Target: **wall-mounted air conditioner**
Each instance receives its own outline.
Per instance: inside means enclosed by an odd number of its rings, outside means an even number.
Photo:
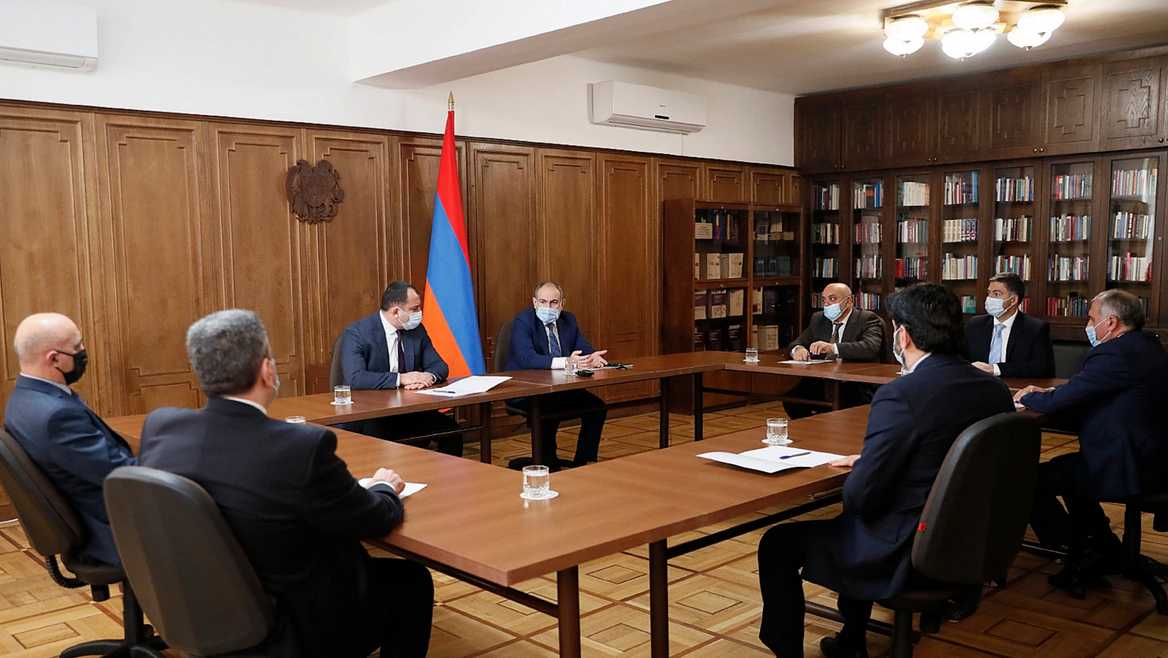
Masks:
[[[54,0],[6,0],[0,4],[0,63],[82,71],[91,71],[97,63],[98,49],[96,8]]]
[[[652,87],[614,81],[591,83],[592,106],[590,119],[592,123],[656,131],[686,134],[702,130],[706,124],[706,99],[702,96]]]

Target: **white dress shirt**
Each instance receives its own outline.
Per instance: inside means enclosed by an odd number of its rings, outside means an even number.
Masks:
[[[398,331],[387,319],[384,312],[379,313],[386,336],[389,362],[389,372],[399,373],[398,352],[397,345],[399,340]]]
[[[991,333],[991,347],[993,339],[993,332],[997,330],[997,325],[1004,325],[1001,336],[1001,359],[1004,363],[1006,359],[1007,348],[1009,341],[1009,337],[1012,330],[1012,325],[1020,313],[1016,311],[1005,322],[995,317]],[[1000,367],[996,364],[989,364],[993,366],[993,375],[1001,377]]]
[[[910,374],[916,370],[918,366],[930,356],[931,356],[931,352],[925,352],[918,360],[914,362],[912,366],[908,368],[908,372],[905,374]]]

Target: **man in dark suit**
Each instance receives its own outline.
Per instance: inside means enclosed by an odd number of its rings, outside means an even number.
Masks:
[[[435,349],[422,323],[421,298],[417,290],[407,282],[398,281],[390,284],[383,293],[380,310],[349,325],[343,333],[341,354],[344,382],[354,390],[387,389],[400,388],[414,390],[430,387],[445,381],[450,369]],[[440,411],[423,411],[400,416],[393,416],[349,423],[339,426],[344,429],[392,441],[404,440],[435,433],[459,430],[458,422]],[[462,456],[463,442],[462,434],[453,434],[437,439],[439,452]]]
[[[766,533],[759,546],[760,584],[765,605],[759,637],[778,657],[803,656],[804,602],[802,580],[809,580],[839,592],[839,609],[846,620],[841,634],[821,641],[822,653],[830,658],[867,656],[865,634],[873,602],[902,592],[913,576],[911,555],[914,533],[933,483],[953,442],[970,424],[1014,409],[1007,386],[992,376],[973,367],[959,356],[962,344],[961,309],[956,297],[940,284],[917,284],[889,296],[888,307],[893,323],[893,352],[910,373],[878,389],[873,399],[862,452],[831,464],[852,469],[843,487],[843,512],[832,520],[789,523],[776,526]]]
[[[87,536],[80,555],[90,561],[121,565],[112,535],[102,493],[103,480],[116,467],[137,464],[128,444],[105,424],[69,386],[79,380],[86,370],[88,359],[81,333],[75,323],[63,314],[48,313],[29,316],[16,329],[14,344],[21,370],[7,403],[4,422],[6,428],[73,506],[86,526]]]
[[[539,284],[533,293],[532,307],[520,313],[512,322],[509,358],[505,370],[546,369],[562,369],[568,361],[576,362],[581,369],[604,367],[607,363],[603,357],[607,351],[595,351],[583,335],[573,314],[564,310],[565,301],[561,286],[551,281]],[[588,410],[581,414],[581,426],[573,466],[581,466],[598,460],[598,448],[607,410],[602,400],[585,389],[554,393],[541,398],[542,414],[559,415],[578,410]],[[562,464],[557,456],[556,434],[562,418],[552,419],[545,418],[541,424],[543,448],[552,469],[558,470]],[[531,402],[527,397],[508,401],[512,405],[526,410]]]
[[[788,348],[791,359],[801,361],[823,358],[865,362],[879,362],[883,355],[883,323],[875,313],[854,308],[854,298],[849,287],[841,283],[833,283],[826,286],[822,294],[824,309],[814,313],[807,328]],[[815,400],[827,400],[827,383],[823,380],[808,378],[803,380],[788,392],[791,397]],[[862,384],[846,384],[841,386],[841,407],[848,407],[866,404],[872,399],[873,387]],[[794,402],[785,402],[784,407],[789,417],[795,419],[812,415],[818,407]]]
[[[265,654],[277,658],[364,658],[379,646],[384,656],[425,657],[429,643],[434,587],[427,568],[403,559],[371,559],[359,540],[385,537],[403,520],[402,479],[390,469],[379,469],[365,489],[356,481],[336,454],[337,438],[327,427],[285,423],[268,417],[266,409],[276,398],[280,383],[264,326],[254,312],[235,309],[211,314],[192,325],[187,335],[187,353],[209,403],[202,411],[171,408],[158,409],[147,418],[142,434],[141,464],[190,478],[204,488],[218,505],[273,602],[275,629],[265,643]]]
[[[1145,315],[1138,299],[1123,290],[1108,290],[1094,297],[1089,308],[1086,332],[1092,345],[1080,372],[1063,385],[1053,388],[1026,387],[1014,397],[1029,409],[1045,414],[1061,415],[1078,429],[1080,451],[1054,457],[1041,465],[1030,524],[1042,544],[1053,547],[1066,545],[1071,553],[1063,571],[1049,578],[1052,585],[1068,588],[1086,587],[1105,575],[1118,572],[1122,565],[1121,547],[1099,502],[1165,489],[1168,473],[1168,356],[1155,334],[1143,331]]]
[[[1000,377],[1049,378],[1054,376],[1054,356],[1048,323],[1020,311],[1021,300],[1025,298],[1025,284],[1016,273],[1000,273],[990,278],[985,305],[987,314],[972,317],[966,326],[963,356],[977,368]]]

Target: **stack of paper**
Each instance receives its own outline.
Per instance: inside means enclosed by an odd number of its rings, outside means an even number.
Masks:
[[[405,483],[405,486],[402,492],[398,494],[399,498],[405,498],[425,488],[428,485],[421,483]],[[365,487],[372,478],[361,478],[358,482],[360,486]]]
[[[739,454],[724,452],[710,452],[697,455],[699,457],[737,466],[770,474],[797,468],[808,468],[823,465],[843,457],[832,453],[817,452],[788,446],[770,446],[765,448],[747,451]]]
[[[469,376],[451,383],[444,387],[420,390],[415,392],[426,394],[449,397],[483,393],[511,378],[507,376]]]

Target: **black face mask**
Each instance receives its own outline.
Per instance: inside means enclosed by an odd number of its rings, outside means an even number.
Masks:
[[[86,349],[82,349],[76,353],[72,354],[58,350],[59,354],[64,354],[72,357],[74,361],[73,371],[65,372],[57,368],[63,374],[66,385],[71,385],[79,381],[86,371],[88,361]]]

